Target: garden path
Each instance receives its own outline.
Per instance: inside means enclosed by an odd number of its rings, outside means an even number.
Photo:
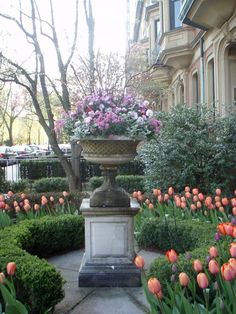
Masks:
[[[55,308],[54,314],[138,314],[149,313],[149,307],[144,294],[142,287],[132,288],[84,288],[78,287],[78,270],[84,253],[83,249],[82,250],[74,251],[61,255],[48,258],[48,261],[56,266],[56,267],[61,273],[66,282],[64,286],[65,292],[65,297]],[[138,255],[142,255],[145,260],[145,268],[148,268],[152,260],[161,255],[157,253],[143,250],[138,252]]]

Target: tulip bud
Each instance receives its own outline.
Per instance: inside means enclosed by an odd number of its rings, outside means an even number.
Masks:
[[[196,195],[198,194],[198,189],[197,188],[193,188],[192,191],[193,194]]]
[[[171,249],[167,251],[165,255],[166,255],[167,260],[172,263],[174,263],[178,260],[178,256],[175,250]]]
[[[203,193],[199,193],[198,195],[198,199],[201,201],[205,200],[204,199],[204,197]]]
[[[151,202],[148,206],[149,209],[153,209],[154,207],[154,206]]]
[[[201,261],[198,259],[197,259],[193,261],[193,267],[196,272],[201,272],[203,268]]]
[[[230,245],[230,253],[232,257],[236,258],[236,242],[232,242]]]
[[[34,206],[34,210],[37,211],[40,209],[40,205],[39,204],[35,204]]]
[[[185,192],[190,192],[190,187],[188,186],[185,187]]]
[[[233,268],[230,264],[231,263],[226,263],[221,266],[221,273],[224,280],[229,281],[233,280],[235,276],[235,272]]]
[[[9,262],[7,265],[7,274],[11,276],[13,276],[15,273],[16,267],[16,263],[14,262]]]
[[[216,195],[219,196],[221,195],[221,189],[219,188],[217,188],[215,192]]]
[[[209,253],[212,258],[214,258],[218,256],[218,251],[216,247],[213,246],[209,248]]]
[[[216,260],[213,259],[209,261],[208,267],[211,274],[216,275],[219,271],[219,265]]]
[[[148,281],[147,286],[148,284],[148,288],[151,293],[156,294],[161,290],[161,285],[158,279],[154,278],[150,278]]]
[[[179,275],[179,282],[181,286],[185,287],[189,284],[190,280],[187,274],[183,272],[182,271]]]
[[[171,197],[174,193],[174,191],[173,187],[169,187],[168,189],[168,193]]]
[[[2,271],[0,274],[0,283],[4,283],[5,279],[5,275]]]
[[[62,193],[64,197],[66,197],[70,194],[66,191],[62,191],[64,192]]]
[[[54,197],[53,196],[49,196],[51,197],[49,198],[51,202],[54,202]]]
[[[136,256],[134,260],[134,264],[138,267],[136,268],[142,269],[143,268],[145,263],[143,257],[141,256]]]
[[[197,276],[197,282],[200,288],[205,289],[209,286],[209,281],[205,273],[199,273]]]
[[[228,199],[225,197],[226,198],[222,198],[222,204],[225,206],[227,206],[229,203]]]
[[[59,198],[59,202],[62,206],[64,203],[64,199],[63,198]]]

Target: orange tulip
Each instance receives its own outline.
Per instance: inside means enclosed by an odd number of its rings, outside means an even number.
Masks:
[[[198,190],[197,188],[193,188],[192,191],[193,194],[196,195],[197,195],[199,191]]]
[[[219,225],[218,223],[217,229],[218,233],[222,235],[226,235],[225,227],[225,223],[220,223]]]
[[[198,259],[197,259],[193,261],[193,267],[196,272],[201,272],[203,268],[201,261]]]
[[[151,293],[156,294],[160,292],[161,290],[161,285],[158,279],[154,278],[150,278],[148,281],[147,286],[148,284],[148,288]]]
[[[232,242],[230,245],[230,253],[232,257],[236,258],[236,242]]]
[[[226,263],[221,266],[221,273],[224,280],[229,281],[233,280],[235,276],[235,272],[233,267],[229,264],[231,263]]]
[[[175,263],[178,259],[178,255],[175,250],[171,249],[167,251],[165,255],[166,255],[167,260],[172,263]]]
[[[213,246],[209,248],[209,253],[212,258],[214,258],[218,256],[218,251],[216,247]]]
[[[134,264],[138,267],[136,268],[142,269],[143,268],[145,263],[143,257],[141,256],[136,256],[134,260]]]
[[[13,276],[15,274],[16,268],[16,263],[14,262],[9,262],[7,265],[7,274],[11,276]]]
[[[149,209],[153,209],[154,207],[154,206],[151,202],[148,206]]]
[[[23,207],[26,212],[30,211],[31,207],[30,204],[25,204]]]
[[[216,260],[212,259],[211,261],[210,259],[208,266],[210,273],[214,275],[218,273],[219,271],[219,265]]]
[[[5,279],[5,275],[2,271],[0,274],[0,283],[4,283]]]
[[[19,208],[21,207],[17,206],[15,208],[15,212],[18,213],[19,213],[21,209]]]
[[[225,206],[227,206],[229,203],[228,199],[225,197],[226,198],[222,198],[222,204]]]
[[[197,282],[200,288],[205,289],[209,286],[209,281],[205,273],[199,273],[197,276]]]
[[[205,201],[205,205],[208,206],[210,206],[212,203],[212,199],[209,195],[208,197],[206,197]]]
[[[187,274],[183,272],[182,271],[179,275],[179,282],[181,286],[185,287],[189,284],[190,280]]]
[[[219,196],[221,195],[221,189],[219,188],[217,188],[215,192],[216,195]]]

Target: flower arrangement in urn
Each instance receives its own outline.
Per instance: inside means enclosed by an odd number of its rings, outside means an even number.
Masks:
[[[154,113],[148,106],[148,101],[141,101],[130,95],[126,95],[123,93],[116,94],[110,91],[100,91],[86,97],[81,101],[77,103],[77,107],[75,112],[71,112],[65,116],[63,123],[65,128],[72,134],[72,139],[75,140],[86,138],[114,138],[118,137],[129,138],[150,138],[156,134],[158,134],[160,129],[160,121],[156,118]],[[59,123],[58,127],[61,127],[60,122]]]

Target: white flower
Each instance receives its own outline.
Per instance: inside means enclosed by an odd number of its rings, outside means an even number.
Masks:
[[[130,112],[129,113],[129,114],[132,118],[136,120],[138,117],[138,116],[137,112],[133,111],[132,111]]]
[[[100,111],[101,111],[106,107],[102,104],[100,104],[99,107]]]
[[[150,118],[153,117],[153,113],[154,115],[153,110],[149,109],[148,109],[146,112],[146,116]]]
[[[142,117],[138,117],[137,122],[138,124],[142,124],[144,121]]]
[[[89,124],[92,119],[92,117],[86,117],[84,120],[85,124]]]

